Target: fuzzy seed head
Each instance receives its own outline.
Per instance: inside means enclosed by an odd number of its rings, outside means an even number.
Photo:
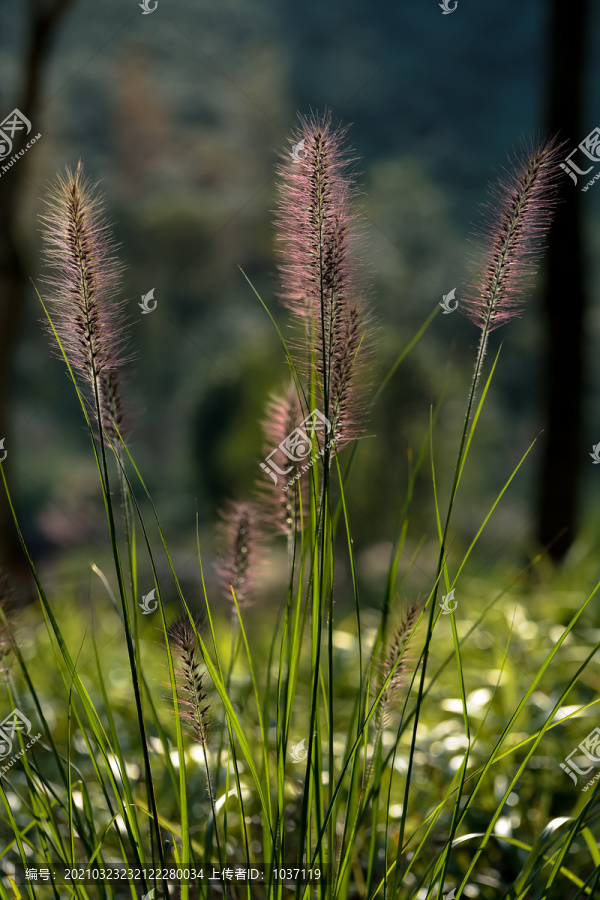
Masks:
[[[232,587],[240,608],[248,604],[256,579],[260,555],[261,534],[259,529],[257,512],[253,504],[246,502],[232,502],[223,514],[226,547],[224,556],[217,569],[224,596],[231,604],[234,612],[235,608],[232,595]]]
[[[208,694],[206,689],[207,673],[203,663],[197,639],[190,621],[186,618],[179,621],[169,629],[168,636],[173,655],[180,717],[194,736],[202,745],[206,745],[210,726]]]
[[[394,700],[404,683],[408,666],[406,656],[409,642],[421,608],[421,603],[413,602],[402,611],[398,624],[394,630],[388,644],[383,662],[382,676],[379,688],[380,689],[398,661],[399,662],[382,696],[378,711],[379,715],[385,717],[388,706]]]
[[[551,224],[556,203],[556,184],[560,174],[558,157],[563,146],[552,140],[543,145],[527,148],[515,157],[501,179],[490,188],[491,200],[485,205],[486,221],[480,232],[485,253],[485,262],[483,266],[472,263],[474,275],[463,302],[459,307],[479,327],[488,333],[501,326],[520,313],[523,301],[523,290],[527,282],[536,272],[547,232]]]
[[[364,286],[358,259],[359,233],[354,205],[356,188],[350,169],[354,158],[345,147],[346,128],[335,128],[329,114],[308,119],[300,117],[300,126],[291,139],[290,148],[280,169],[280,198],[277,219],[277,234],[281,255],[281,299],[302,326],[303,337],[297,346],[300,368],[307,377],[313,365],[316,370],[322,400],[320,407],[332,424],[338,447],[357,436],[361,414],[356,377],[365,355],[365,331]]]
[[[122,268],[116,257],[116,246],[110,234],[102,198],[84,174],[81,161],[74,173],[67,168],[65,176],[58,177],[46,201],[47,211],[41,218],[45,260],[51,271],[45,280],[50,290],[49,304],[53,322],[70,364],[99,398],[102,424],[109,425],[120,412],[117,388],[116,370],[125,362],[124,351],[127,340],[124,330],[125,321],[122,302],[118,297]]]
[[[266,419],[263,424],[266,438],[264,453],[269,459],[269,465],[285,475],[277,473],[278,481],[276,485],[268,474],[262,475],[259,484],[257,504],[261,511],[261,519],[267,529],[288,535],[300,529],[308,514],[309,480],[308,472],[302,472],[302,464],[290,459],[278,446],[298,427],[306,416],[302,409],[293,381],[283,395],[273,395],[268,403]],[[286,491],[282,490],[298,473],[300,477]]]

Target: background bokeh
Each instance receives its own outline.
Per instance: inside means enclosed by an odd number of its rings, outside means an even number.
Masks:
[[[240,271],[244,270],[283,328],[288,315],[277,303],[275,235],[276,164],[299,112],[331,110],[335,119],[352,124],[349,139],[356,150],[364,216],[364,256],[371,275],[374,337],[369,390],[373,391],[393,359],[447,292],[455,287],[460,301],[472,224],[478,221],[487,182],[520,140],[545,133],[550,2],[476,4],[461,0],[453,15],[443,15],[436,1],[321,3],[159,0],[155,13],[144,15],[135,0],[74,0],[64,6],[45,60],[33,130],[43,136],[19,163],[19,194],[12,228],[28,277],[42,286],[38,221],[48,180],[81,158],[90,177],[101,183],[126,268],[123,290],[129,301],[133,360],[125,390],[131,449],[151,491],[182,575],[194,554],[196,509],[205,555],[217,555],[215,521],[227,498],[250,496],[264,454],[261,424],[269,394],[288,383],[285,359],[274,328]],[[11,370],[0,390],[9,400],[4,431],[11,434],[6,469],[24,532],[38,562],[68,578],[92,552],[109,556],[97,479],[77,404],[61,361],[52,356],[33,286],[27,283]],[[385,393],[359,449],[350,499],[354,538],[370,585],[382,575],[407,484],[407,453],[416,453],[428,429],[430,404],[446,394],[434,441],[443,492],[456,451],[478,333],[460,314],[437,317]],[[453,523],[469,541],[508,475],[534,437],[544,429],[541,358],[545,338],[537,290],[522,318],[494,337],[491,353],[504,341],[501,362]],[[600,439],[598,390],[600,187],[583,194],[585,283],[587,295],[585,416],[581,443],[583,503],[579,541],[593,541],[599,474],[587,454]],[[536,549],[535,525],[542,436],[480,544],[481,564],[501,553],[520,560]],[[0,0],[0,112],[13,109],[23,80],[32,15],[45,4]],[[590,8],[581,134],[569,135],[576,144],[600,121],[600,14]],[[409,549],[423,536],[435,542],[431,481],[427,468],[416,490]],[[151,315],[141,315],[138,302],[153,287],[159,305]],[[569,317],[569,295],[561,314]]]

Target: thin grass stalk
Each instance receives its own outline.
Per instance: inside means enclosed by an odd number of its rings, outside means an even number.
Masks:
[[[320,644],[322,609],[320,588],[321,584],[318,545],[318,521],[315,496],[317,475],[316,468],[312,467],[309,483],[311,487],[310,498],[310,528],[311,568],[309,578],[309,588],[311,600],[312,627],[311,632],[311,656],[312,672],[309,714],[309,738],[300,826],[300,836],[298,852],[298,867],[302,867],[303,861],[302,857],[304,842],[308,839],[309,797],[311,790],[313,750],[318,711],[318,687],[320,660]]]
[[[325,501],[327,505],[327,529],[325,533],[328,538],[328,583],[327,587],[328,595],[328,673],[329,727],[328,742],[329,746],[328,771],[328,787],[329,803],[332,799],[333,787],[335,779],[334,752],[334,685],[333,662],[333,617],[334,567],[333,538],[330,527],[331,521],[331,512],[329,504],[329,483],[327,478],[327,496]],[[336,818],[332,814],[330,821],[328,848],[328,861],[333,865],[335,861],[335,826]]]
[[[371,839],[369,845],[369,851],[367,861],[366,895],[371,897],[371,892],[374,874],[374,869],[378,835],[377,825],[378,825],[380,805],[380,783],[382,759],[381,747],[378,741],[374,752],[375,758],[374,781],[373,793],[371,805]]]
[[[278,612],[270,645],[267,662],[264,705],[262,715],[264,722],[269,723],[270,719],[271,699],[271,676],[276,642],[280,627],[282,615],[282,608],[280,607]],[[280,857],[280,846],[282,842],[283,818],[281,810],[279,792],[276,796],[276,805],[275,816],[272,826],[274,836],[270,852],[270,858],[274,867],[278,868]],[[277,783],[279,787],[280,766],[279,739],[279,708],[276,712],[276,738],[277,748],[276,763]],[[280,659],[284,659],[285,647],[285,639],[282,635],[280,647]],[[267,728],[263,736],[263,740],[268,743],[269,736],[268,723]],[[278,677],[277,700],[277,708],[279,706],[280,695],[279,697],[280,681]]]
[[[176,732],[179,760],[179,799],[182,823],[182,857],[184,865],[190,860],[190,842],[188,824],[186,776],[185,757],[183,747],[183,739],[179,711],[179,703],[177,695],[177,689],[165,615],[159,585],[158,576],[149,540],[140,509],[123,465],[122,457],[118,457],[120,470],[127,487],[127,493],[133,507],[137,513],[149,556],[158,597],[161,620],[168,662],[175,716]],[[152,505],[156,517],[156,512],[150,496],[121,435],[116,427],[117,435],[133,466]],[[182,884],[182,900],[188,895],[189,889],[188,884]],[[150,694],[144,681],[150,704],[156,720],[156,712],[152,703]],[[166,551],[164,538],[161,531],[161,538]],[[167,550],[167,555],[170,564],[170,558]],[[180,590],[178,581],[177,586]]]
[[[288,644],[289,648],[288,661],[288,676],[286,680],[285,695],[284,739],[286,747],[291,725],[300,661],[301,646],[303,642],[308,608],[308,592],[306,603],[302,602],[304,586],[306,563],[306,558],[310,550],[310,542],[307,538],[307,532],[304,526],[302,509],[304,505],[300,494],[300,511],[302,518],[300,535],[294,532],[292,566],[289,571],[288,603],[292,604],[295,592],[294,612],[292,637]],[[298,552],[298,541],[300,541],[299,566],[297,585],[294,593],[294,574]],[[300,622],[302,609],[302,621]]]
[[[236,653],[236,644],[238,643],[239,631],[237,619],[232,618],[232,626],[230,650],[230,657],[225,678],[225,690],[229,692]],[[217,770],[215,776],[215,792],[218,796],[221,776],[221,761],[224,745],[225,735],[223,729],[220,730],[217,754]]]
[[[359,678],[357,699],[358,707],[362,707],[362,674],[363,666],[362,631],[360,609],[353,540],[350,527],[344,487],[338,455],[334,453],[340,491],[340,507],[343,513],[348,547],[348,555],[350,563],[357,628]],[[332,528],[332,544],[337,530],[337,520],[334,512],[331,516]]]
[[[306,558],[310,550],[310,544],[306,535],[310,533],[308,529],[301,531],[301,552],[300,567],[295,594],[293,626],[292,634],[289,644],[289,655],[288,674],[285,685],[285,702],[283,724],[283,730],[281,738],[281,750],[283,757],[281,778],[284,778],[286,757],[299,675],[302,649],[310,605],[310,590],[304,596],[304,578]],[[290,573],[290,592],[294,591],[293,573]],[[283,803],[285,794],[282,780],[281,802]],[[312,731],[308,741],[312,747]],[[302,839],[299,843],[300,850],[304,844]],[[284,862],[282,841],[281,857]],[[312,576],[312,568],[309,577],[309,583]]]
[[[71,765],[71,715],[72,693],[72,684],[68,694],[67,715],[67,762],[68,784],[67,790],[69,807],[68,814],[70,848],[70,863],[75,866],[75,836],[73,826],[73,791]]]
[[[261,712],[257,686],[251,654],[238,603],[235,593],[232,588],[232,594],[239,623],[241,635],[245,648],[254,692],[260,731],[263,737],[263,762],[266,781],[267,785],[270,785],[269,767],[267,746],[268,738],[268,734],[265,728]],[[272,822],[272,814],[270,790],[267,793],[267,810],[269,822]],[[265,859],[265,863],[270,862],[269,860]]]
[[[463,672],[454,611],[451,611],[451,624],[456,657],[465,732],[465,736],[468,743],[459,772],[459,782],[447,846],[446,852],[442,855],[441,866],[439,896],[441,895],[449,862],[450,849],[458,823],[462,795],[471,747],[471,740]],[[437,528],[441,530],[438,501],[433,446],[433,422],[430,414],[430,447],[432,479]],[[431,880],[431,884],[426,900],[431,896],[438,871],[440,867],[440,860],[438,856]],[[446,588],[449,592],[451,587],[446,565],[444,563],[444,576],[446,580]]]
[[[218,691],[217,670],[222,675],[222,671],[206,587],[201,557],[199,534],[199,523],[198,512],[196,512],[196,527],[197,551],[207,615],[213,643],[217,668],[215,671],[209,657],[205,645],[197,631],[193,617],[186,603],[171,563],[171,569],[177,584],[181,599],[199,643],[204,663],[207,667],[213,682]],[[235,749],[232,726],[226,702],[224,706],[230,746],[233,754],[237,788],[240,807],[243,811],[243,802]],[[244,814],[241,816],[241,829],[244,839],[248,864],[250,859],[248,839]],[[262,802],[264,800],[258,779],[258,774],[255,769],[252,773],[255,778]],[[253,765],[245,748],[243,746],[245,759],[249,762],[249,767],[252,772]],[[222,700],[224,701],[227,695],[225,690],[223,694],[219,691]],[[219,855],[219,862],[222,868],[224,864],[223,857]],[[220,756],[217,764],[220,766]]]
[[[100,427],[100,442],[102,469],[104,474],[102,482],[113,554],[119,589],[130,669],[136,709],[141,738],[149,808],[151,809],[160,867],[164,869],[165,863],[154,786],[148,751],[148,741],[145,725],[137,671],[136,654],[133,644],[129,619],[129,613],[117,540],[115,523],[111,496],[103,429]],[[98,384],[94,380],[94,396],[98,421],[102,423],[102,417]],[[151,853],[154,860],[154,842],[151,829]]]
[[[313,684],[311,700],[310,733],[309,753],[307,760],[307,773],[312,772],[313,780],[317,835],[321,832],[320,812],[322,787],[318,687],[321,669],[321,649],[324,609],[327,601],[329,614],[327,651],[329,684],[329,698],[328,717],[330,725],[329,736],[329,783],[330,805],[332,801],[332,785],[334,780],[333,759],[333,607],[332,570],[327,568],[328,552],[328,537],[330,529],[329,476],[329,450],[326,445],[323,463],[323,481],[320,493],[318,487],[318,473],[312,467],[313,477],[310,483],[313,490],[311,516],[315,515],[315,550],[313,576]],[[334,840],[335,828],[334,816],[329,819],[328,851],[325,862],[332,862],[335,854]],[[323,277],[321,279],[321,318],[324,367],[328,351],[325,341]],[[326,419],[329,411],[329,388],[324,391],[324,406]],[[311,750],[314,737],[318,738],[315,744],[315,763],[311,766],[312,758]],[[323,845],[319,839],[317,849],[322,861]],[[314,588],[316,581],[314,573],[317,573],[319,587],[316,595]],[[320,242],[320,264],[322,272],[322,242]],[[330,384],[325,375],[324,385]],[[311,852],[307,845],[307,858]],[[315,611],[317,615],[315,624]]]
[[[223,859],[217,823],[216,808],[216,801],[212,786],[210,775],[210,770],[206,746],[205,742],[202,742],[202,748],[206,778],[207,790],[211,807],[214,825],[215,838],[217,845],[218,860]],[[207,865],[210,865],[210,860],[207,860]]]
[[[294,587],[294,577],[293,568],[295,553],[291,562],[282,629],[277,681],[275,718],[277,758],[277,804],[272,854],[276,867],[285,859],[285,830],[282,826],[284,815],[285,770],[288,736],[288,711],[290,707],[290,682],[292,678],[292,642],[289,637],[290,619],[292,610]],[[275,644],[275,638],[279,629],[280,611],[271,644],[264,717],[265,721],[269,722],[268,707],[268,687],[270,680],[270,671],[272,663],[272,654]],[[284,659],[288,662],[285,682],[283,676]],[[289,532],[287,539],[289,551],[292,532]],[[294,547],[296,531],[294,528]]]
[[[446,551],[446,544],[460,473],[463,454],[467,437],[471,414],[484,356],[487,334],[485,340],[482,333],[473,378],[468,398],[467,409],[459,446],[444,528],[436,570],[435,583],[430,596],[431,602],[421,666],[421,676],[419,684],[407,770],[399,835],[397,864],[399,861],[400,853],[403,845],[414,755],[416,746],[418,725],[425,684],[425,680],[433,630],[439,579],[443,569]],[[397,887],[397,868],[396,866],[392,884],[392,895],[394,895]]]

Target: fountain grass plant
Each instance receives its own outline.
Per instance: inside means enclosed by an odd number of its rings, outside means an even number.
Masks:
[[[515,315],[553,212],[557,143],[531,148],[511,164],[486,220],[488,240],[464,309],[482,331],[451,486],[443,486],[436,475],[435,425],[438,407],[412,463],[377,620],[362,605],[349,509],[357,446],[375,404],[438,312],[433,309],[370,400],[363,378],[375,346],[370,327],[352,155],[345,149],[346,133],[326,116],[302,119],[280,170],[280,203],[277,222],[284,303],[294,314],[293,338],[286,341],[266,303],[251,288],[278,330],[292,383],[273,396],[266,413],[267,464],[246,498],[227,507],[219,592],[208,591],[196,524],[202,596],[190,598],[181,586],[156,509],[124,435],[119,386],[124,367],[122,306],[118,299],[119,264],[95,190],[79,168],[58,179],[43,226],[51,268],[50,297],[39,296],[53,340],[63,358],[86,421],[104,503],[113,565],[112,575],[94,563],[91,576],[104,592],[106,616],[118,624],[117,637],[108,642],[92,605],[93,676],[80,668],[81,639],[69,630],[86,615],[49,594],[26,545],[13,504],[14,521],[35,580],[47,637],[39,643],[47,668],[21,649],[18,629],[0,609],[5,711],[21,710],[43,737],[0,777],[0,898],[75,897],[197,896],[346,898],[593,897],[600,888],[599,784],[582,797],[559,770],[557,731],[598,700],[565,707],[577,687],[599,685],[589,667],[600,642],[582,642],[575,657],[568,644],[587,620],[600,583],[582,595],[550,644],[533,655],[501,613],[502,601],[517,596],[523,571],[493,590],[489,582],[480,614],[464,619],[467,591],[443,622],[437,594],[459,589],[482,533],[534,444],[524,450],[464,552],[450,547],[451,524],[462,477],[499,361],[498,349],[486,371],[488,335]],[[432,531],[438,539],[428,595],[411,597],[404,584],[418,551],[405,564],[413,490],[419,474],[429,466],[432,486]],[[140,879],[83,876],[56,887],[40,878],[17,885],[16,864],[26,867],[141,871]],[[261,574],[274,544],[286,540],[287,584],[277,611],[263,609]],[[151,566],[160,640],[152,642],[140,611],[140,567]],[[226,876],[217,887],[206,880],[214,869],[233,871],[237,865],[267,873],[266,884]],[[522,838],[511,816],[521,794],[533,817],[522,825],[535,839]],[[471,663],[482,626],[493,628],[497,643]],[[470,691],[468,682],[484,669],[491,687]],[[335,571],[342,558],[352,575],[340,590]],[[338,601],[350,592],[354,612],[349,621]],[[444,703],[455,717],[451,723],[437,721]],[[552,808],[556,794],[568,803],[558,816]],[[16,730],[13,741],[24,751],[26,735]],[[540,768],[541,745],[554,760]],[[202,880],[184,877],[191,870],[203,871]],[[310,885],[294,873],[312,871]],[[164,600],[174,590],[177,609]],[[539,783],[538,804],[529,798]]]

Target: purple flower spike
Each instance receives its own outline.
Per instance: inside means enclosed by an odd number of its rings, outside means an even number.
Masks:
[[[491,187],[491,200],[485,205],[487,221],[480,234],[483,239],[486,260],[484,266],[476,269],[475,276],[459,308],[486,334],[503,325],[519,314],[522,308],[524,283],[536,272],[546,235],[551,223],[556,203],[555,185],[559,174],[558,155],[562,147],[553,138],[542,147],[528,148],[514,159],[501,180]]]
[[[123,353],[127,338],[124,332],[123,300],[117,298],[122,268],[115,255],[116,246],[109,232],[102,199],[85,176],[80,161],[74,174],[68,168],[64,178],[59,176],[47,200],[47,214],[41,217],[46,261],[53,273],[45,279],[51,291],[49,302],[54,324],[70,364],[91,388],[95,405],[98,401],[101,423],[114,436],[113,422],[121,429],[121,407],[118,392],[118,369],[125,361]]]
[[[247,605],[255,583],[260,554],[261,535],[259,529],[256,510],[250,502],[231,502],[223,514],[226,548],[224,558],[216,568],[224,595],[231,604],[235,620],[235,607],[231,591],[233,587],[239,607]]]
[[[291,149],[279,172],[281,179],[277,226],[283,259],[280,268],[282,285],[281,300],[302,322],[305,336],[299,359],[315,366],[321,395],[321,410],[331,422],[339,447],[357,435],[362,410],[355,383],[357,369],[364,356],[365,319],[362,281],[357,258],[358,238],[357,217],[352,208],[356,190],[350,171],[354,158],[345,148],[346,128],[333,128],[330,115],[300,119],[300,127],[291,139]]]

